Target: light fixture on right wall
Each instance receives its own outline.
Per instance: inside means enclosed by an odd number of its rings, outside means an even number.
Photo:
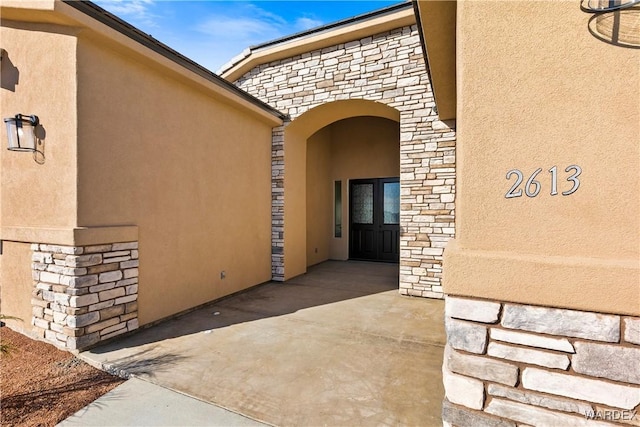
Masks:
[[[589,19],[588,26],[589,32],[596,38],[606,43],[620,47],[638,49],[640,48],[640,0],[582,0],[580,6],[581,10],[594,15]]]
[[[640,4],[640,0],[581,0],[581,9],[586,12],[593,13],[598,13],[611,12],[620,10],[632,7],[635,5]]]

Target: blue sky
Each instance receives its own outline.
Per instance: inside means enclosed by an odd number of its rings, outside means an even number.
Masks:
[[[328,0],[319,1],[215,0],[188,1],[166,0],[94,0],[95,3],[198,63],[214,72],[231,59],[242,52],[245,48],[284,36],[399,3],[399,0],[368,0],[350,1]]]

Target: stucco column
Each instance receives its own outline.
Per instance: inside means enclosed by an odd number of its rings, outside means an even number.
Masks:
[[[446,396],[443,406],[444,425],[614,425],[638,425],[640,405],[640,211],[640,151],[639,64],[640,52],[595,38],[593,23],[615,22],[621,36],[624,32],[620,15],[598,16],[595,21],[575,3],[488,2],[458,1],[457,6],[457,65],[458,175],[456,238],[448,244],[444,257],[447,339],[443,373]],[[612,73],[625,78],[601,78]]]

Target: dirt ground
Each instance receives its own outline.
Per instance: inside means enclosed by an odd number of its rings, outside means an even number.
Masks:
[[[10,354],[0,356],[0,425],[5,426],[54,426],[58,423],[117,386],[124,380],[96,369],[76,358],[71,354],[60,350],[50,344],[33,340],[6,327],[0,327],[0,336],[3,344],[10,344],[12,348]]]

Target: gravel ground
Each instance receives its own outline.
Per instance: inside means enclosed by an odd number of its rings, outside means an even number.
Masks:
[[[6,327],[0,327],[0,338],[3,344],[11,345],[11,353],[0,356],[0,425],[5,426],[54,426],[58,423],[117,386],[124,381],[120,378],[116,377],[94,368],[70,354],[44,342],[33,340]]]

